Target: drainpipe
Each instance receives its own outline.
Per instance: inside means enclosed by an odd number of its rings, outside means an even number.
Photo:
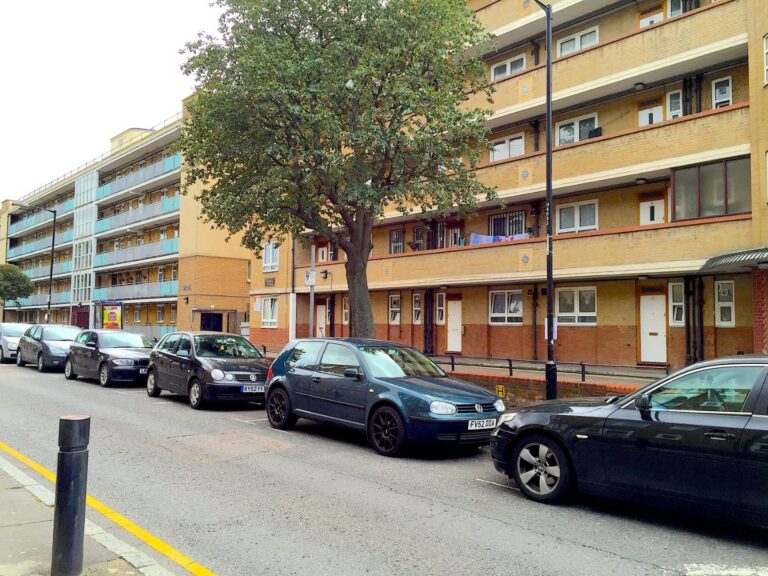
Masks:
[[[692,279],[688,277],[684,277],[684,322],[685,344],[685,364],[689,365],[693,363],[693,356],[692,352],[693,346],[692,338],[693,316],[693,302]]]
[[[704,296],[704,283],[702,278],[698,276],[696,283],[696,295],[697,332],[697,361],[702,361],[704,358],[704,333],[703,318]]]
[[[702,89],[703,77],[702,73],[695,76],[695,86],[696,108],[696,113],[702,112]]]
[[[534,140],[534,152],[538,152],[540,148],[539,140],[540,138],[540,123],[539,119],[535,119],[529,123],[533,130]]]

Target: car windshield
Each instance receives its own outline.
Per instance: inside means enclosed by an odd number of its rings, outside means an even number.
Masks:
[[[81,328],[74,326],[47,326],[44,327],[42,339],[49,341],[72,341],[81,332]]]
[[[257,350],[244,338],[238,336],[218,335],[195,335],[194,342],[198,357],[239,358],[263,358],[262,354]]]
[[[29,326],[27,325],[23,325],[5,324],[2,328],[2,335],[9,337],[20,337]]]
[[[100,341],[101,348],[151,348],[155,345],[147,338],[140,334],[121,332],[113,333],[101,333],[99,337]]]
[[[399,378],[417,376],[446,377],[446,373],[432,361],[421,353],[411,348],[399,346],[359,346],[374,377],[387,378]]]

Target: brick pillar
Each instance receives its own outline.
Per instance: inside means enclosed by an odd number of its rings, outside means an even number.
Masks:
[[[759,354],[768,354],[768,270],[764,269],[753,269],[752,274],[752,293],[753,335],[754,353]]]

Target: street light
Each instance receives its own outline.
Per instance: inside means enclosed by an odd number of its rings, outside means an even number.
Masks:
[[[546,18],[546,212],[547,254],[546,267],[547,315],[546,319],[547,359],[545,370],[545,393],[548,400],[557,398],[557,369],[554,359],[554,317],[553,312],[554,304],[553,257],[552,222],[552,132],[553,128],[552,111],[552,8],[550,4],[545,4],[539,0],[535,0],[538,6],[545,12]]]
[[[50,251],[50,257],[49,280],[47,305],[46,314],[46,323],[51,323],[51,303],[52,297],[53,275],[55,241],[56,229],[57,211],[54,209],[43,208],[42,210],[48,211],[53,215],[51,248]],[[29,211],[35,208],[25,203],[18,202],[14,202],[13,205]]]

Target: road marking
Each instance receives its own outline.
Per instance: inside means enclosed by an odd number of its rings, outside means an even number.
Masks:
[[[509,489],[515,491],[519,491],[519,488],[512,486],[506,485],[491,481],[479,478],[475,478],[475,480],[481,482]]]
[[[234,417],[230,417],[230,419],[237,421],[246,423],[250,424],[254,424],[257,422],[263,421],[267,421],[269,419],[265,418],[256,419],[252,420],[242,419]]]
[[[686,564],[684,568],[686,576],[768,576],[768,567],[748,567],[728,566],[713,564]]]
[[[214,572],[196,562],[146,530],[120,514],[92,496],[86,495],[86,504],[134,536],[195,576],[216,576]],[[0,449],[21,462],[54,484],[56,480],[56,475],[48,469],[0,441]]]

